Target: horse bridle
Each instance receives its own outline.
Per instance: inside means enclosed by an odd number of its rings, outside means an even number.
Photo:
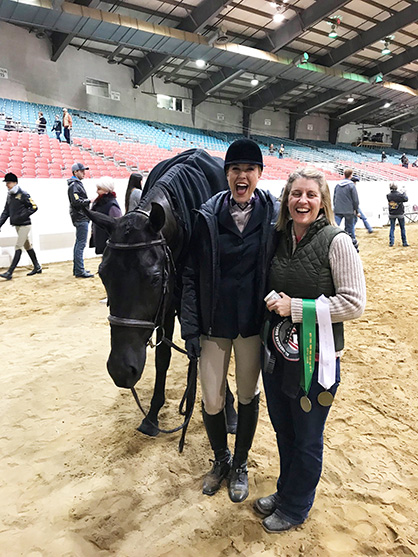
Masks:
[[[161,328],[164,336],[163,326],[167,305],[167,301],[168,287],[170,275],[170,267],[175,274],[175,265],[171,251],[163,235],[160,232],[160,238],[147,242],[140,242],[131,244],[125,243],[113,242],[107,239],[107,245],[110,249],[119,250],[136,250],[145,249],[160,245],[164,247],[164,261],[163,278],[162,293],[155,316],[153,321],[135,319],[120,317],[109,314],[108,319],[111,325],[138,328],[151,329],[151,333],[147,343],[152,347],[156,346],[151,341],[152,333]],[[136,211],[149,217],[148,213],[137,209]]]

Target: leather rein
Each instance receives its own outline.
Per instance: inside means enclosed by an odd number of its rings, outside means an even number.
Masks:
[[[177,345],[165,336],[165,331],[163,325],[167,309],[167,300],[170,271],[175,273],[175,266],[171,250],[162,234],[160,232],[160,238],[149,242],[140,242],[131,244],[125,243],[113,242],[107,239],[107,246],[113,250],[135,250],[146,249],[159,245],[163,246],[165,256],[164,263],[162,293],[155,316],[154,321],[126,318],[120,317],[109,314],[108,320],[111,325],[116,326],[150,329],[151,333],[146,344],[152,348],[158,347],[161,342],[183,354],[187,355],[186,351]],[[179,452],[182,452],[184,445],[186,431],[192,415],[195,401],[197,376],[197,359],[190,359],[189,364],[187,382],[186,388],[179,405],[179,414],[185,416],[184,422],[179,426],[175,428],[167,430],[159,428],[158,425],[150,421],[142,406],[136,391],[135,387],[131,387],[132,394],[140,410],[151,425],[157,429],[159,433],[174,433],[180,430],[183,430],[181,438],[179,442]],[[148,213],[137,208],[135,212],[139,212],[149,217]],[[161,337],[158,342],[158,330],[161,330]],[[154,331],[156,334],[155,344],[152,338]],[[186,402],[186,409],[183,408]]]

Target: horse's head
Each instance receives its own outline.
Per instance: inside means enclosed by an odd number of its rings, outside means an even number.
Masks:
[[[141,378],[146,358],[146,347],[154,329],[161,324],[165,310],[169,303],[172,290],[173,275],[169,250],[161,231],[165,221],[164,209],[159,204],[153,203],[150,214],[138,210],[128,213],[117,220],[100,214],[89,213],[95,223],[108,229],[110,237],[99,268],[99,274],[106,289],[110,314],[109,319],[111,326],[111,351],[107,364],[109,373],[118,387],[131,388]]]

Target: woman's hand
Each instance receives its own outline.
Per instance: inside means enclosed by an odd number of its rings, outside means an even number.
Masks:
[[[279,298],[268,301],[266,304],[268,310],[274,312],[283,317],[291,316],[291,298],[283,292],[279,292]]]

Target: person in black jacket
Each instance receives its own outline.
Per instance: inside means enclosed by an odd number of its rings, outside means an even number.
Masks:
[[[85,270],[83,255],[87,243],[89,219],[83,211],[82,207],[88,207],[90,203],[85,189],[82,183],[85,173],[89,169],[81,163],[75,163],[72,167],[73,176],[67,180],[68,186],[68,196],[70,204],[70,214],[73,224],[76,229],[76,238],[74,246],[73,261],[73,273],[76,278],[90,278],[94,276],[90,272]]]
[[[0,229],[9,217],[11,225],[15,226],[18,236],[13,260],[8,270],[0,275],[7,280],[11,280],[14,271],[21,257],[22,249],[25,248],[34,266],[32,271],[28,272],[28,276],[42,273],[42,268],[38,261],[30,239],[31,225],[30,216],[37,211],[37,206],[33,201],[28,193],[22,190],[18,185],[18,177],[13,173],[7,173],[3,179],[9,191],[4,209],[0,217]]]
[[[42,112],[38,112],[38,118],[36,122],[37,126],[37,130],[38,134],[43,134],[46,132],[46,128],[47,122]]]
[[[402,243],[404,247],[409,247],[406,236],[404,212],[404,202],[408,202],[408,198],[406,194],[398,191],[398,186],[394,183],[389,184],[390,192],[387,196],[389,208],[390,229],[389,236],[389,246],[393,248],[394,242],[394,234],[397,218],[401,232]]]
[[[98,197],[93,202],[91,209],[92,211],[96,211],[113,217],[120,217],[122,213],[116,198],[116,194],[114,191],[114,182],[112,178],[104,176],[97,182],[96,186]],[[93,223],[92,226],[92,234],[90,242],[90,247],[94,247],[96,254],[103,254],[104,250],[106,246],[106,242],[109,236],[108,232]]]
[[[215,195],[202,205],[196,217],[189,258],[183,273],[183,291],[181,309],[181,329],[189,358],[200,358],[200,373],[203,419],[210,443],[215,456],[213,467],[203,480],[203,494],[212,495],[218,491],[224,479],[228,478],[229,497],[234,502],[243,502],[248,495],[247,455],[250,450],[258,419],[260,362],[260,330],[263,314],[263,301],[267,267],[267,247],[278,209],[278,202],[270,193],[256,188],[262,173],[263,161],[259,145],[248,139],[240,139],[231,144],[227,151],[224,166],[230,190]],[[225,396],[227,372],[232,350],[234,349],[238,400],[238,419],[234,457],[228,449],[225,413]]]
[[[62,126],[59,114],[55,116],[55,121],[51,130],[51,131],[55,131],[56,137],[59,142],[61,142],[61,138],[60,138],[62,131]]]

